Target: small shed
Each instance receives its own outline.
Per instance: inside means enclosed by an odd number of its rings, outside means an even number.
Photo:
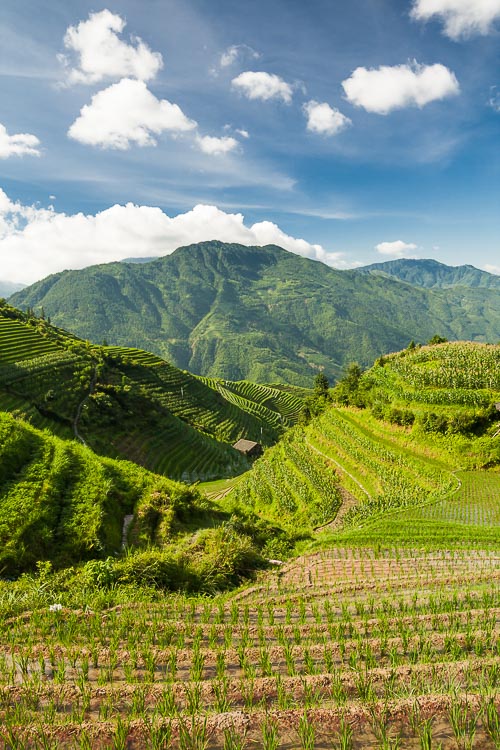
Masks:
[[[247,457],[257,457],[261,455],[263,451],[262,446],[260,443],[254,441],[243,439],[239,439],[232,447]]]

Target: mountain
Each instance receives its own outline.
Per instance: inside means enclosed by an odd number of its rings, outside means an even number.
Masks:
[[[0,298],[8,298],[13,294],[23,289],[27,285],[8,281],[0,281]]]
[[[17,307],[41,309],[57,324],[93,342],[137,347],[157,354],[183,369],[210,377],[308,385],[321,368],[330,379],[337,377],[353,359],[367,366],[384,352],[402,349],[410,340],[425,341],[437,334],[450,339],[493,341],[500,339],[500,296],[495,288],[424,289],[381,274],[340,271],[273,246],[251,247],[214,241],[182,247],[169,255],[144,264],[114,263],[54,274],[14,295],[11,300]]]
[[[420,287],[431,288],[448,288],[458,286],[465,286],[475,288],[481,288],[500,289],[500,276],[478,269],[471,265],[449,266],[431,259],[398,259],[369,265],[356,269],[357,273],[383,274]]]
[[[295,422],[302,403],[299,394],[276,388],[248,383],[200,379],[175,367],[153,355],[136,349],[92,346],[41,319],[23,313],[4,303],[0,305],[0,410],[11,412],[28,420],[36,427],[46,428],[62,438],[77,438],[102,455],[132,460],[155,472],[192,481],[239,473],[249,465],[231,445],[242,436],[257,441],[267,446],[275,442],[283,430]]]

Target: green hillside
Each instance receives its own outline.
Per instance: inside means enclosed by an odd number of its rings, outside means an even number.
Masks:
[[[356,269],[357,273],[381,274],[398,279],[419,287],[432,288],[446,288],[461,286],[483,289],[487,288],[500,290],[500,277],[469,265],[455,266],[449,266],[431,259],[409,259],[403,258],[372,264]]]
[[[35,426],[48,429],[63,438],[78,438],[100,454],[132,460],[155,472],[192,481],[238,473],[247,468],[247,461],[230,446],[242,436],[268,445],[274,443],[282,431],[296,421],[301,405],[300,394],[276,387],[214,380],[204,381],[144,351],[115,347],[95,347],[53,327],[45,320],[27,316],[4,304],[0,309],[0,409],[20,414]]]
[[[498,532],[500,505],[500,472],[494,470],[500,463],[500,376],[500,346],[455,342],[413,348],[379,359],[371,369],[354,377],[352,372],[332,391],[338,405],[329,407],[305,427],[297,427],[258,461],[230,495],[236,503],[248,503],[264,517],[279,520],[286,527],[298,525],[308,531],[330,520],[337,532],[357,539],[358,529],[381,519],[377,534],[382,535],[389,514],[397,510],[397,537],[400,542],[417,518],[433,519],[433,509],[427,517],[422,511],[405,516],[401,509],[428,506],[435,509],[440,521],[439,531],[461,540],[477,537],[490,542]],[[453,511],[469,496],[468,486],[472,482],[485,509],[478,511],[476,530],[474,521],[461,522],[465,509]],[[473,520],[477,513],[470,506],[466,517]],[[427,529],[423,536],[432,539],[431,529]]]
[[[50,560],[61,567],[93,558],[117,553],[121,550],[124,515],[136,512],[139,518],[149,509],[150,514],[155,507],[159,523],[163,522],[165,538],[180,526],[180,518],[195,512],[199,495],[185,486],[152,474],[131,463],[97,457],[91,450],[73,441],[65,441],[38,430],[8,414],[0,412],[0,569],[3,575],[33,567],[37,561]]]
[[[222,483],[218,506],[194,491],[126,462],[100,458],[76,441],[65,442],[9,416],[0,414],[0,569],[17,579],[0,578],[0,745],[23,750],[161,748],[176,750],[302,748],[306,750],[396,748],[459,750],[496,750],[500,741],[499,661],[500,423],[490,405],[500,402],[499,347],[461,342],[408,349],[382,358],[364,374],[355,366],[321,403],[325,411],[291,430],[240,478]],[[257,397],[259,386],[220,383],[221,389],[241,398]],[[120,550],[125,515],[134,512],[126,550]],[[149,361],[150,354],[126,351],[125,358]],[[111,352],[121,363],[122,351]],[[44,345],[57,345],[49,335]]]
[[[364,274],[353,271],[339,271],[274,246],[254,247],[207,241],[179,249],[171,255],[143,264],[115,263],[52,275],[11,297],[17,307],[41,309],[56,323],[93,342],[137,347],[157,354],[176,366],[208,377],[308,385],[321,367],[331,380],[339,376],[347,363],[355,359],[366,366],[382,353],[403,348],[409,340],[426,341],[437,333],[448,338],[493,341],[500,339],[500,296],[496,288],[472,288],[430,289],[418,288],[380,274]]]

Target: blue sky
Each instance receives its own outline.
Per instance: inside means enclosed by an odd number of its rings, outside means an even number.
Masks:
[[[398,257],[432,257],[450,264],[470,263],[500,273],[500,0],[353,0],[341,3],[328,0],[273,0],[236,3],[232,0],[151,0],[96,3],[51,0],[47,2],[2,0],[0,18],[0,279],[29,282],[55,271],[132,256],[164,254],[187,242],[216,238],[258,244],[273,242],[341,268]]]

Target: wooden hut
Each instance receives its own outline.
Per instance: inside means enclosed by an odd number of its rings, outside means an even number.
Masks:
[[[233,446],[233,448],[248,457],[257,457],[261,455],[263,451],[261,444],[257,442],[245,439],[239,439]]]

